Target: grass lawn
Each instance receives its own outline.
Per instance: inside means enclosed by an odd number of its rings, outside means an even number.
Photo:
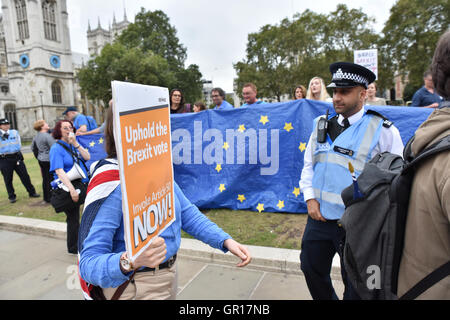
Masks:
[[[266,212],[238,211],[223,209],[213,209],[211,210],[202,210],[206,216],[220,226],[223,230],[231,235],[235,240],[244,244],[262,246],[295,249],[299,249],[304,228],[306,224],[307,214],[272,213]],[[51,206],[43,203],[42,192],[42,180],[39,165],[32,153],[26,153],[24,156],[27,169],[36,190],[41,196],[41,198],[30,198],[16,173],[14,173],[14,186],[17,197],[17,202],[13,204],[9,202],[2,176],[0,183],[0,214],[4,215],[17,216],[56,221],[65,222],[66,217],[64,213],[57,214]],[[183,232],[182,237],[191,237]]]

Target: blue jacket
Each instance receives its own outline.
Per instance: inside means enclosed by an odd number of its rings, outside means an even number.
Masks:
[[[344,131],[333,142],[328,135],[325,143],[317,143],[317,122],[320,117],[315,119],[312,137],[313,164],[314,172],[312,183],[316,200],[320,203],[320,210],[323,217],[328,220],[333,220],[340,219],[345,209],[341,196],[342,190],[352,184],[352,178],[348,168],[348,162],[351,162],[355,170],[356,177],[360,174],[363,169],[365,164],[370,160],[371,154],[379,140],[383,123],[383,119],[372,114],[365,113],[363,117]]]
[[[87,282],[104,288],[117,287],[128,279],[130,274],[123,274],[119,265],[120,256],[125,251],[124,230],[122,208],[122,195],[120,184],[108,197],[101,206],[93,222],[89,233],[83,243],[83,248],[80,254],[79,268],[81,277]],[[176,254],[179,248],[181,240],[181,229],[198,239],[224,252],[228,251],[223,245],[224,241],[232,237],[211,221],[188,200],[176,183],[174,182],[176,219],[160,236],[165,240],[167,253],[164,261]]]
[[[16,153],[20,151],[21,147],[21,140],[19,134],[17,130],[10,129],[9,131],[8,129],[8,138],[4,139],[2,135],[2,137],[0,137],[0,153],[1,155],[10,154]]]

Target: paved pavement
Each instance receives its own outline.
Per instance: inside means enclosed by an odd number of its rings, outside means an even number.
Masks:
[[[196,240],[183,239],[178,255],[178,299],[191,300],[311,300],[303,275],[299,269],[299,251],[264,247],[248,246],[253,258],[252,263],[243,269],[234,266],[238,260],[231,254],[225,254]],[[39,300],[47,299],[54,300],[83,300],[78,283],[76,261],[76,256],[66,253],[66,224],[26,218],[4,216],[0,216],[0,287],[0,299]],[[336,258],[333,264],[333,282],[338,295],[342,298],[343,286],[339,274],[339,262]]]

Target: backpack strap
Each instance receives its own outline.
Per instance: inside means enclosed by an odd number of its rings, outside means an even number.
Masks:
[[[398,300],[412,300],[416,298],[428,289],[437,283],[441,280],[450,275],[450,261],[449,261],[436,269],[420,281],[409,290],[403,295]]]
[[[75,162],[76,159],[77,164],[80,164],[80,161],[84,167],[89,179],[91,178],[91,175],[86,165],[84,160],[78,156],[78,154],[73,151],[59,141],[56,141],[56,143],[63,147],[72,157]]]
[[[421,162],[425,159],[435,154],[443,151],[450,150],[450,134],[432,145],[421,152],[409,162],[407,163],[403,169],[402,174],[406,174],[407,173],[415,167]],[[410,145],[408,142],[408,148],[410,148],[409,145]]]

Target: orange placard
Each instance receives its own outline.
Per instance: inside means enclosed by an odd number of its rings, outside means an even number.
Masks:
[[[119,139],[116,138],[116,146],[121,174],[121,181],[123,201],[124,223],[128,255],[133,260],[148,246],[153,238],[158,235],[175,220],[172,156],[171,151],[170,118],[169,106],[165,104],[144,106],[140,104],[135,108],[125,103],[126,99],[122,98],[116,105],[115,115],[121,127],[116,127],[115,135],[120,135]],[[121,87],[116,84],[116,96],[122,96],[126,94],[134,94],[129,103],[135,102],[137,93],[133,91],[149,87],[125,83],[120,83]],[[148,90],[141,90],[143,96],[141,100],[145,100],[145,96],[149,94]],[[159,87],[151,87],[155,93],[160,93]],[[132,86],[123,90],[117,89],[128,85]],[[162,94],[167,94],[165,87]],[[125,105],[121,108],[121,103]],[[159,98],[158,102],[163,99]]]

